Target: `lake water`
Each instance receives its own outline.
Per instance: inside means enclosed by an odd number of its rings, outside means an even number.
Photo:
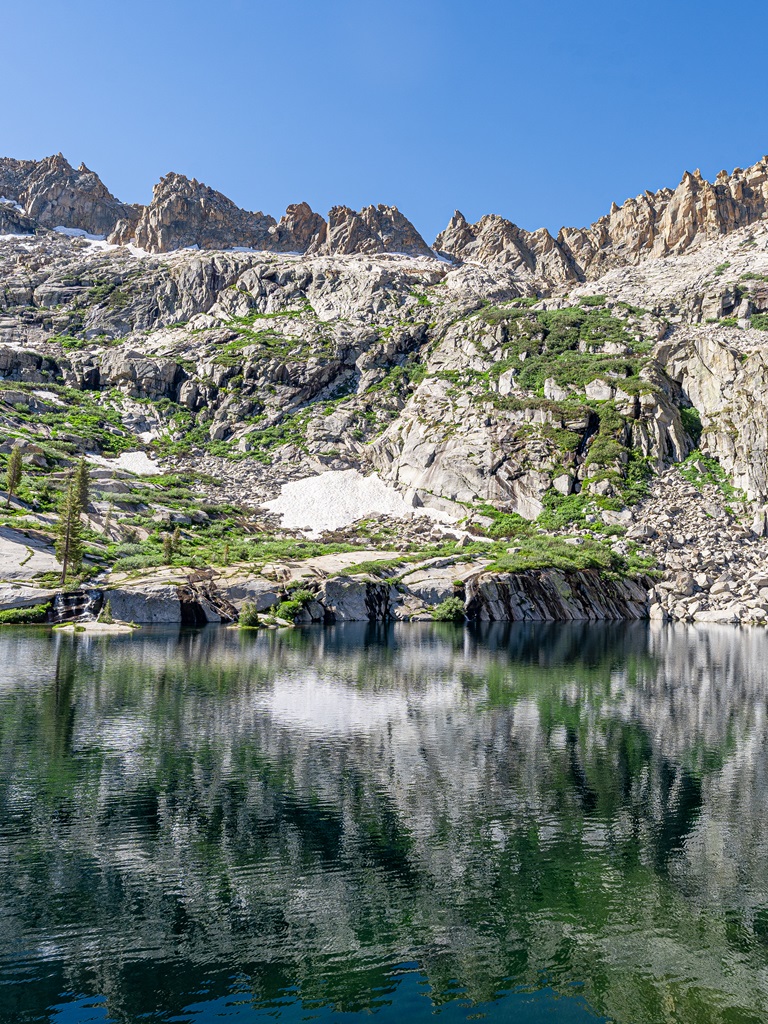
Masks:
[[[574,1024],[608,1020],[625,1024],[763,1024],[768,1018],[768,637],[758,629],[514,624],[477,629],[413,624],[240,633],[215,627],[195,632],[144,630],[130,637],[56,636],[44,629],[0,627],[0,1022],[72,1024],[126,1022],[374,1021],[399,1024],[431,1020]]]

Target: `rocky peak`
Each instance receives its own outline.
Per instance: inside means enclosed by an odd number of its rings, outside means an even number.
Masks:
[[[251,213],[242,209],[221,193],[195,180],[171,171],[154,187],[152,202],[141,210],[137,222],[120,223],[110,239],[117,243],[134,242],[138,247],[150,252],[166,252],[176,249],[195,246],[205,249],[225,249],[239,247],[260,249],[269,248],[270,232],[276,225],[275,219],[260,212]]]
[[[19,161],[7,159],[0,161],[0,194],[22,206],[27,217],[32,218],[38,226],[50,228],[60,226],[80,229],[90,233],[107,235],[113,231],[118,221],[136,219],[135,208],[122,203],[112,195],[97,175],[82,164],[76,171],[60,153],[37,161]]]
[[[337,254],[363,253],[367,254],[390,253],[434,257],[434,253],[408,219],[395,206],[379,205],[375,207],[370,205],[357,213],[344,205],[331,208],[326,233],[318,237],[309,251],[318,253]]]
[[[634,264],[647,257],[660,257],[681,252],[761,219],[768,210],[768,158],[764,158],[746,170],[737,167],[730,176],[724,171],[719,172],[714,183],[707,182],[699,170],[684,173],[676,189],[665,188],[653,193],[648,191],[617,206],[614,202],[608,214],[585,229],[563,228],[557,239],[587,277],[593,278],[614,266]]]
[[[456,210],[449,225],[435,240],[435,250],[456,260],[506,267],[540,286],[555,282],[579,280],[579,274],[572,260],[545,228],[530,233],[498,215],[485,215],[476,224],[469,224],[463,214]]]
[[[570,280],[594,279],[613,267],[638,264],[644,258],[677,254],[761,219],[768,211],[768,157],[749,168],[719,173],[712,184],[699,171],[685,172],[677,188],[647,191],[618,205],[614,201],[608,213],[586,228],[562,228],[556,240],[544,229],[531,233],[496,215],[483,216],[476,224],[469,224],[457,210],[446,229],[436,238],[435,249],[455,259],[495,266],[504,265],[530,283],[558,284]]]
[[[322,216],[314,212],[306,202],[290,205],[272,233],[275,247],[278,251],[304,253],[315,243],[325,239],[326,223]]]

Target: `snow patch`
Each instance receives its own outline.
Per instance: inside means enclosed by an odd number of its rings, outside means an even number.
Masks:
[[[366,477],[354,469],[339,471],[330,471],[282,485],[280,496],[266,503],[263,507],[280,515],[282,528],[299,530],[310,537],[318,537],[323,531],[338,529],[370,516],[387,515],[402,519],[414,515],[429,517],[435,521],[448,524],[455,522],[448,514],[434,509],[411,507],[396,489],[386,484],[375,474]]]
[[[84,238],[91,241],[104,241],[107,236],[101,235],[91,234],[82,229],[62,226],[57,226],[52,229],[58,233],[70,237],[77,237]]]
[[[32,391],[34,395],[57,406],[65,406],[66,404],[56,393],[44,390],[36,389]]]
[[[97,465],[109,468],[124,470],[142,476],[152,476],[162,474],[163,470],[142,451],[122,452],[118,457],[109,459],[98,456],[89,456],[88,461]]]
[[[0,204],[10,206],[19,212],[24,213],[24,208],[17,202],[13,200],[6,197],[0,196]]]

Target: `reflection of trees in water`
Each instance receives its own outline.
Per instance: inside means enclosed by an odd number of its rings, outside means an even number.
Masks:
[[[76,990],[89,970],[95,986],[111,995],[110,1011],[132,1020],[149,988],[129,983],[131,950],[175,964],[158,982],[171,1007],[193,987],[204,963],[226,988],[227,964],[240,963],[261,999],[302,977],[306,995],[355,1007],[386,982],[391,961],[419,956],[439,993],[456,977],[476,996],[489,996],[509,977],[536,984],[543,964],[556,982],[582,977],[592,1002],[623,1020],[722,1019],[706,988],[721,988],[733,1004],[758,1009],[764,997],[752,969],[765,967],[758,908],[740,905],[745,882],[717,883],[738,915],[740,931],[723,927],[706,898],[711,888],[713,835],[745,824],[728,816],[736,809],[754,832],[765,820],[762,794],[744,794],[743,776],[717,770],[745,756],[755,783],[765,770],[761,728],[767,687],[761,646],[736,649],[733,633],[650,633],[643,627],[496,623],[476,632],[443,627],[351,627],[261,635],[213,631],[92,643],[57,637],[55,677],[48,686],[30,685],[4,694],[0,734],[3,819],[15,816],[20,829],[2,838],[3,856],[30,864],[34,886],[15,871],[1,943],[28,949],[40,933],[59,935],[60,959]],[[747,845],[740,878],[761,876],[759,851]],[[681,981],[653,982],[662,975],[696,979],[700,993]],[[112,955],[94,953],[93,929]],[[703,863],[699,836],[711,835]],[[360,971],[361,949],[371,971]]]

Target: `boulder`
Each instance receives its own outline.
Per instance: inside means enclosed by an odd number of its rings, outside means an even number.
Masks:
[[[143,623],[178,623],[182,622],[181,605],[177,588],[171,585],[147,583],[131,587],[125,586],[105,591],[104,600],[109,602],[112,616],[120,621]]]
[[[349,577],[337,577],[326,581],[322,589],[320,599],[333,621],[387,621],[392,617],[391,610],[392,603],[397,597],[397,591],[388,584],[361,580]]]
[[[219,589],[225,598],[233,604],[239,611],[247,600],[254,604],[258,612],[264,612],[279,603],[280,598],[274,583],[262,578],[255,578],[229,582],[224,581],[219,584]]]

